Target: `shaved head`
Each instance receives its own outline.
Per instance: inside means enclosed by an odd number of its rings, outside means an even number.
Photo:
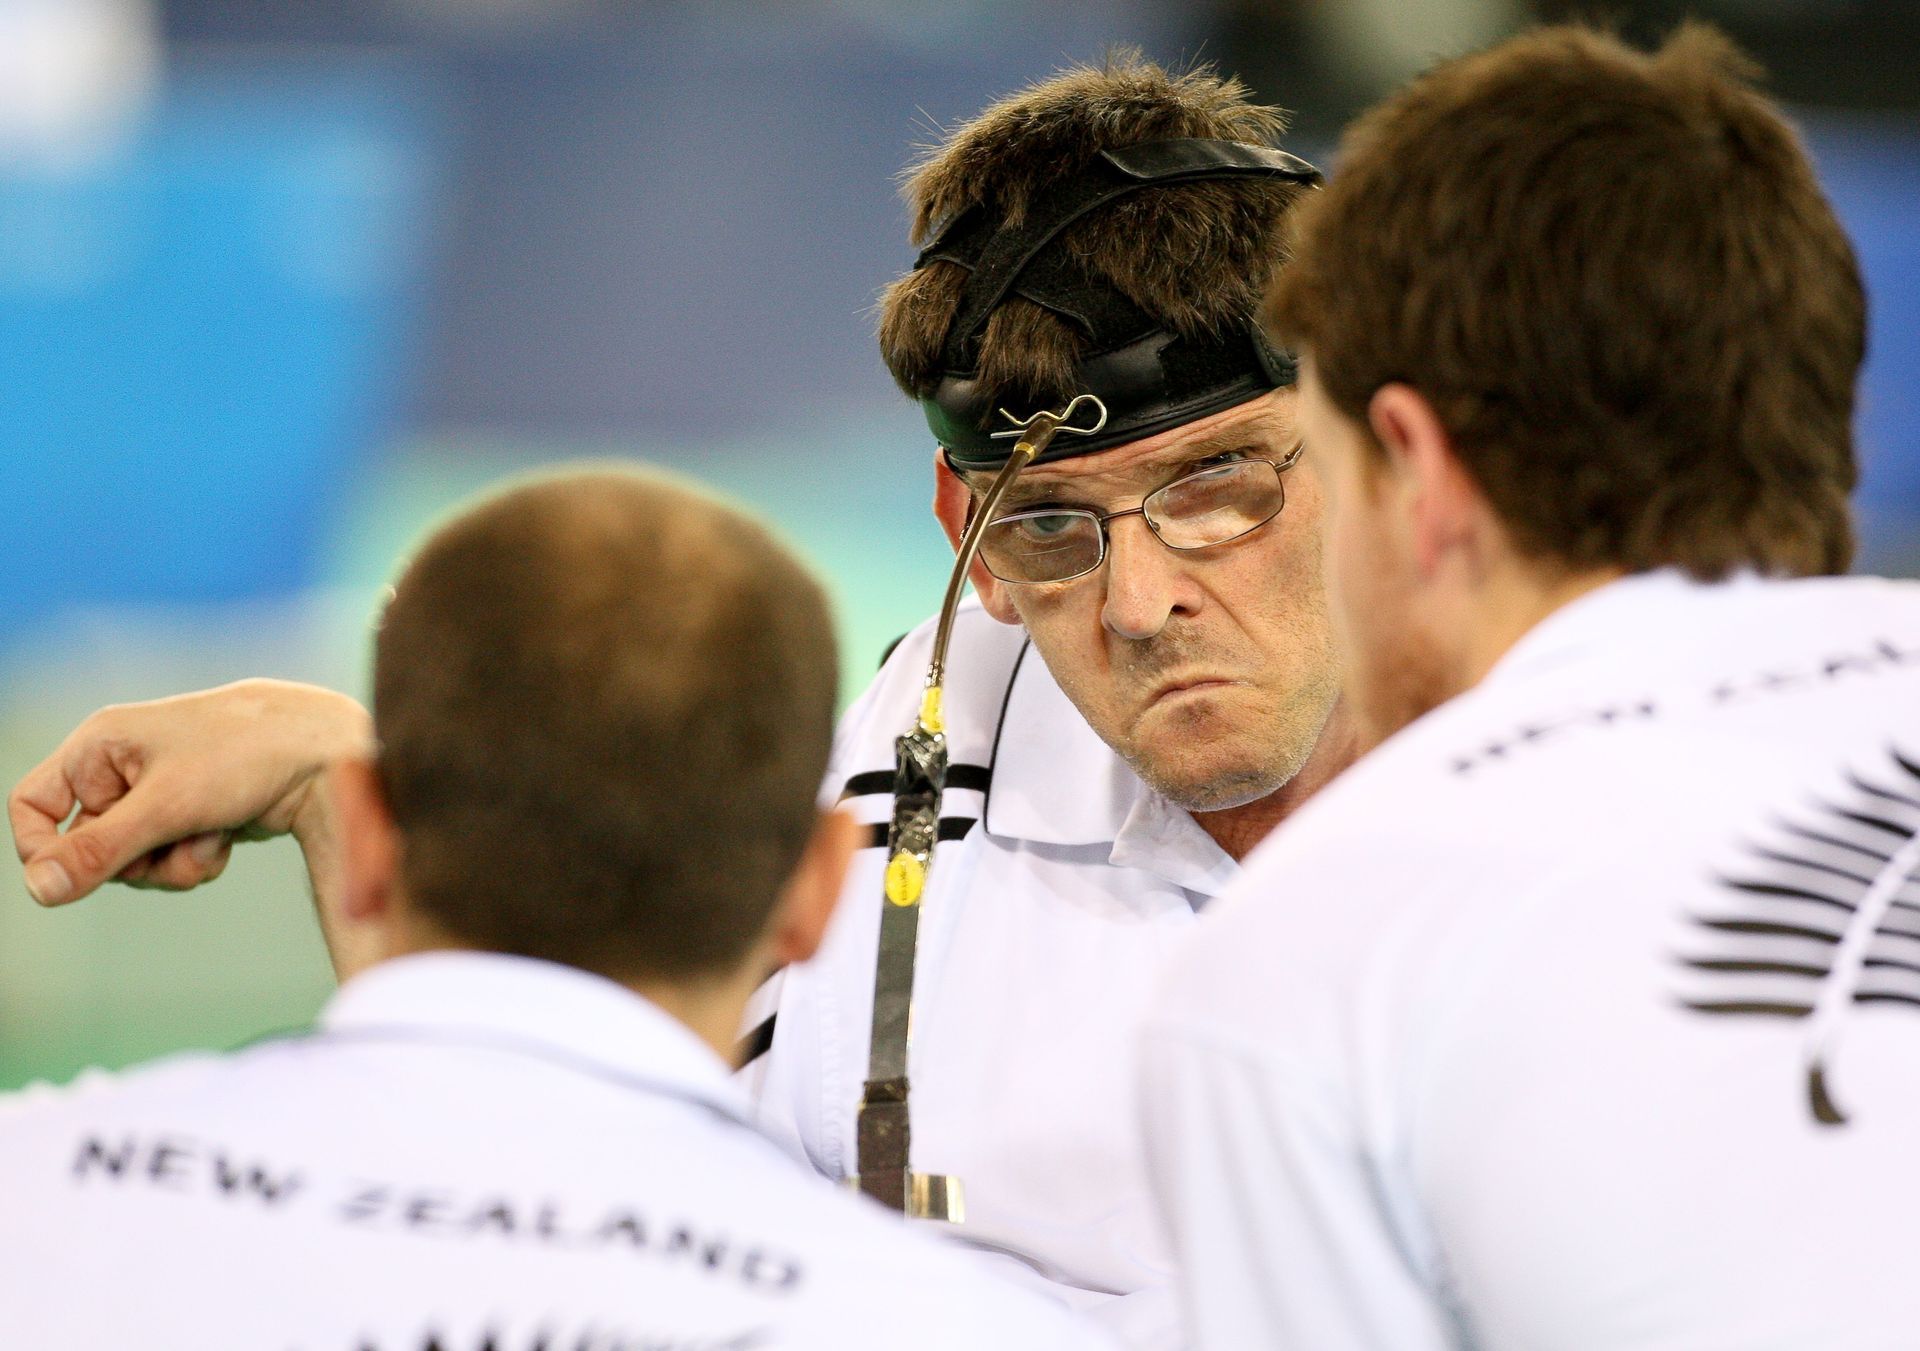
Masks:
[[[814,800],[830,744],[837,671],[832,623],[823,591],[802,563],[758,521],[667,475],[598,467],[524,483],[464,511],[432,535],[401,576],[378,638],[373,705],[382,783],[403,843],[402,879],[414,908],[451,935],[477,946],[565,962],[626,979],[716,974],[741,959],[759,935],[816,822]]]

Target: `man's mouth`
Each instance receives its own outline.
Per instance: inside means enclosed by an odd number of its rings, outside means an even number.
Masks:
[[[1146,702],[1149,707],[1166,700],[1207,693],[1224,689],[1238,682],[1224,676],[1207,674],[1189,674],[1164,680],[1153,689]]]

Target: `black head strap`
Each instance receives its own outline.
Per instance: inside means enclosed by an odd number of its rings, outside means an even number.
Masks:
[[[1232,177],[1266,177],[1315,184],[1321,175],[1303,160],[1274,149],[1228,141],[1187,139],[1153,142],[1102,152],[1087,169],[1037,197],[1018,227],[998,226],[981,207],[968,208],[942,226],[915,266],[943,260],[967,268],[971,275],[947,334],[941,377],[930,397],[921,400],[931,429],[956,466],[988,469],[1005,461],[1011,441],[993,434],[1012,429],[977,383],[979,338],[996,307],[1015,294],[1059,314],[1087,335],[1089,349],[1074,380],[1074,392],[1097,393],[1109,408],[1109,424],[1099,436],[1055,444],[1041,459],[1063,458],[1129,442],[1245,401],[1293,379],[1292,361],[1265,341],[1251,323],[1216,337],[1190,339],[1171,333],[1106,282],[1089,274],[1053,245],[1069,225],[1094,210],[1144,188]]]

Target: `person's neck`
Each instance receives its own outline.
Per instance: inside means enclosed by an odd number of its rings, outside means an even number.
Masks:
[[[1267,796],[1238,806],[1211,812],[1194,812],[1194,819],[1230,857],[1240,862],[1276,827],[1356,759],[1360,749],[1358,732],[1343,703],[1336,704],[1304,766],[1285,785]]]
[[[759,982],[756,975],[738,975],[728,978],[691,982],[636,981],[622,983],[684,1025],[730,1066],[734,1065],[747,1004]]]
[[[1557,611],[1581,597],[1627,575],[1617,566],[1569,572],[1543,572],[1523,564],[1500,569],[1462,608],[1458,631],[1464,636],[1453,665],[1450,697],[1475,687],[1523,637]]]
[[[608,970],[595,972],[639,995],[688,1028],[729,1065],[733,1064],[747,1004],[769,968],[758,953],[732,973],[673,981],[651,976],[634,977]],[[438,951],[489,951],[462,941],[434,925],[403,910],[365,928],[356,947],[359,958],[351,969],[341,971],[341,981],[380,962],[404,955]]]

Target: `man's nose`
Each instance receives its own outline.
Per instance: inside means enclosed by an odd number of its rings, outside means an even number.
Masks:
[[[1102,613],[1103,625],[1118,637],[1137,640],[1155,637],[1174,614],[1190,615],[1199,608],[1200,594],[1178,552],[1161,545],[1142,516],[1131,515],[1110,522],[1104,575],[1105,595]]]

